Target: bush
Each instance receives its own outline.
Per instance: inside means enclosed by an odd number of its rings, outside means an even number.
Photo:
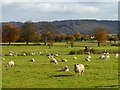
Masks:
[[[91,52],[94,54],[97,54],[97,50],[92,48],[90,51]]]
[[[84,54],[84,50],[79,50],[78,52],[77,50],[77,54]]]
[[[78,53],[74,50],[72,50],[72,52],[71,50],[69,54],[71,55],[76,54]]]

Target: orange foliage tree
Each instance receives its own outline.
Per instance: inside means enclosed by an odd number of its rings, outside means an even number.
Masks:
[[[61,40],[64,41],[66,36],[66,34],[62,33],[61,34]]]
[[[79,40],[81,37],[82,36],[78,33],[74,33],[74,36],[76,40]]]
[[[100,46],[100,43],[102,43],[108,39],[107,35],[109,34],[106,32],[105,33],[105,28],[99,27],[98,29],[97,27],[97,32],[95,33],[94,34],[95,37],[98,42],[98,46]]]
[[[14,26],[10,24],[7,24],[3,26],[2,29],[2,41],[6,42],[10,42],[9,43],[10,46],[11,42],[14,42],[18,40],[21,34],[21,29],[16,26]]]

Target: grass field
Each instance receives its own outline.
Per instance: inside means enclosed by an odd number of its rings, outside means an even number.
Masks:
[[[2,87],[5,88],[118,88],[118,59],[113,57],[116,54],[110,54],[110,60],[104,61],[106,60],[101,60],[97,59],[102,55],[100,54],[91,54],[91,58],[92,57],[90,62],[86,62],[85,59],[88,55],[72,55],[68,55],[69,51],[74,50],[84,49],[84,46],[89,46],[90,48],[101,49],[105,49],[109,51],[118,51],[118,47],[114,46],[106,46],[104,45],[100,47],[97,47],[97,43],[93,43],[87,42],[82,43],[76,42],[75,45],[75,47],[71,48],[67,48],[65,45],[65,43],[55,43],[52,47],[52,49],[48,49],[48,46],[44,46],[42,45],[38,46],[28,45],[29,46],[21,45],[3,45],[2,48],[2,52],[3,54],[7,54],[10,51],[21,53],[25,51],[26,52],[34,52],[32,51],[39,52],[44,52],[44,54],[43,55],[29,56],[16,56],[18,57],[10,56],[2,56],[6,59],[2,61]],[[74,70],[74,64],[80,64],[80,63],[85,65],[85,71],[83,75],[84,76],[75,75]],[[57,60],[58,61],[58,65],[50,64],[50,59],[47,58],[46,55],[45,51],[47,51],[51,53],[56,53],[60,54],[59,57],[55,57]],[[8,67],[8,68],[5,67],[6,63],[11,60],[13,60],[15,62],[15,66],[11,68]],[[68,66],[70,71],[68,72],[60,72],[61,68],[67,65]],[[61,62],[61,59],[64,58],[68,60],[68,62]],[[30,58],[31,59],[34,58],[35,60],[35,62],[29,62]],[[73,60],[73,57],[76,56],[77,58],[77,60]]]

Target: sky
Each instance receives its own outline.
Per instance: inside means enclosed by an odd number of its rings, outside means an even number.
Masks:
[[[32,21],[36,22],[41,21],[55,21],[66,20],[89,19],[106,20],[118,20],[118,4],[117,0],[113,2],[112,0],[110,1],[112,2],[105,1],[107,2],[102,2],[98,0],[97,2],[89,2],[86,0],[83,2],[82,2],[79,0],[74,0],[74,3],[73,0],[69,0],[69,3],[68,0],[64,0],[64,3],[62,0],[62,2],[58,0],[56,2],[53,0],[52,1],[54,2],[51,2],[48,0],[45,2],[42,1],[44,0],[38,1],[40,0],[36,0],[29,2],[26,0],[17,1],[13,0],[5,0],[3,1],[2,2],[2,22],[16,21],[19,22]]]

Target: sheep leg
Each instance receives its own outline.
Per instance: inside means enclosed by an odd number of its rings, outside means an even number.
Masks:
[[[81,73],[82,72],[79,72],[79,77]]]
[[[83,72],[82,70],[82,74],[83,76]]]

